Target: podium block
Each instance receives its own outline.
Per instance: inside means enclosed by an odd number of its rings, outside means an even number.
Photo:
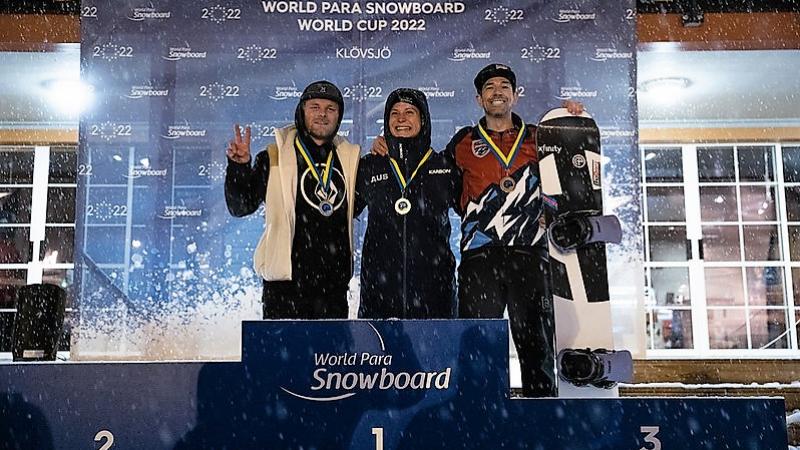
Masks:
[[[507,325],[505,320],[447,321],[269,321],[244,323],[242,362],[102,363],[29,363],[0,365],[0,442],[11,442],[19,448],[190,449],[492,449],[496,448],[653,450],[662,449],[704,450],[709,448],[782,449],[788,448],[782,398],[591,399],[509,399]]]

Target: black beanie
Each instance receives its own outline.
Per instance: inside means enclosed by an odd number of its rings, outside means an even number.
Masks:
[[[513,89],[516,91],[516,77],[511,68],[503,64],[495,63],[488,65],[479,71],[474,80],[474,84],[479,96],[482,92],[482,89],[485,83],[490,79],[496,77],[501,77],[507,79],[511,84]]]
[[[300,133],[307,134],[303,112],[303,106],[306,101],[313,99],[325,99],[333,101],[339,106],[339,115],[334,135],[338,132],[344,113],[344,100],[339,88],[329,81],[323,80],[316,81],[308,85],[303,91],[296,109],[295,119],[295,123]]]

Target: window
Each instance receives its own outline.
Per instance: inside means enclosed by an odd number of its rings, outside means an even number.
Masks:
[[[67,290],[67,308],[65,324],[65,332],[60,345],[60,350],[68,350],[70,325],[73,312],[72,303],[74,299],[72,288],[74,262],[73,255],[73,241],[75,225],[76,151],[75,146],[47,147],[0,146],[0,352],[10,352],[17,291],[22,285],[41,282],[59,285]]]
[[[796,288],[800,274],[800,197],[800,146],[742,145],[696,145],[646,146],[642,148],[646,280],[648,291],[646,314],[648,345],[651,355],[731,356],[731,351],[763,356],[782,356],[798,348],[797,333],[799,292]]]

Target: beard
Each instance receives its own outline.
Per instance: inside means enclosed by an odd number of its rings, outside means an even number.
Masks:
[[[323,124],[311,124],[306,126],[308,135],[315,139],[326,141],[326,142],[332,140],[335,135],[335,125],[333,124],[321,125]]]

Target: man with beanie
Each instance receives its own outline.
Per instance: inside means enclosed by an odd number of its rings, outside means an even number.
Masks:
[[[554,312],[549,285],[549,264],[545,229],[540,220],[542,214],[537,149],[535,139],[536,126],[526,123],[511,111],[518,100],[515,74],[507,65],[491,64],[479,71],[474,80],[477,103],[485,113],[476,126],[464,128],[458,131],[445,150],[455,161],[462,174],[462,189],[458,205],[462,217],[461,262],[458,272],[459,318],[501,318],[507,306],[511,331],[520,361],[523,393],[527,397],[556,396],[555,372]],[[564,102],[570,112],[579,114],[583,109],[580,103]]]
[[[296,108],[295,123],[276,131],[276,141],[256,156],[255,162],[251,167],[250,128],[246,128],[243,135],[238,125],[227,149],[228,162],[225,184],[226,203],[231,214],[240,217],[253,213],[265,201],[265,230],[254,254],[255,271],[264,279],[263,299],[263,317],[270,319],[305,319],[348,318],[347,292],[352,270],[352,220],[354,209],[356,176],[360,149],[337,135],[344,111],[343,97],[336,86],[326,81],[317,81],[306,87]]]
[[[453,160],[431,148],[431,121],[426,96],[416,89],[401,88],[394,91],[387,98],[384,115],[385,137],[389,155],[382,156],[371,154],[364,156],[358,169],[356,209],[358,215],[365,206],[369,212],[362,254],[359,318],[385,319],[390,318],[416,319],[453,318],[455,310],[455,259],[449,245],[450,229],[448,211],[454,204],[461,183]]]

